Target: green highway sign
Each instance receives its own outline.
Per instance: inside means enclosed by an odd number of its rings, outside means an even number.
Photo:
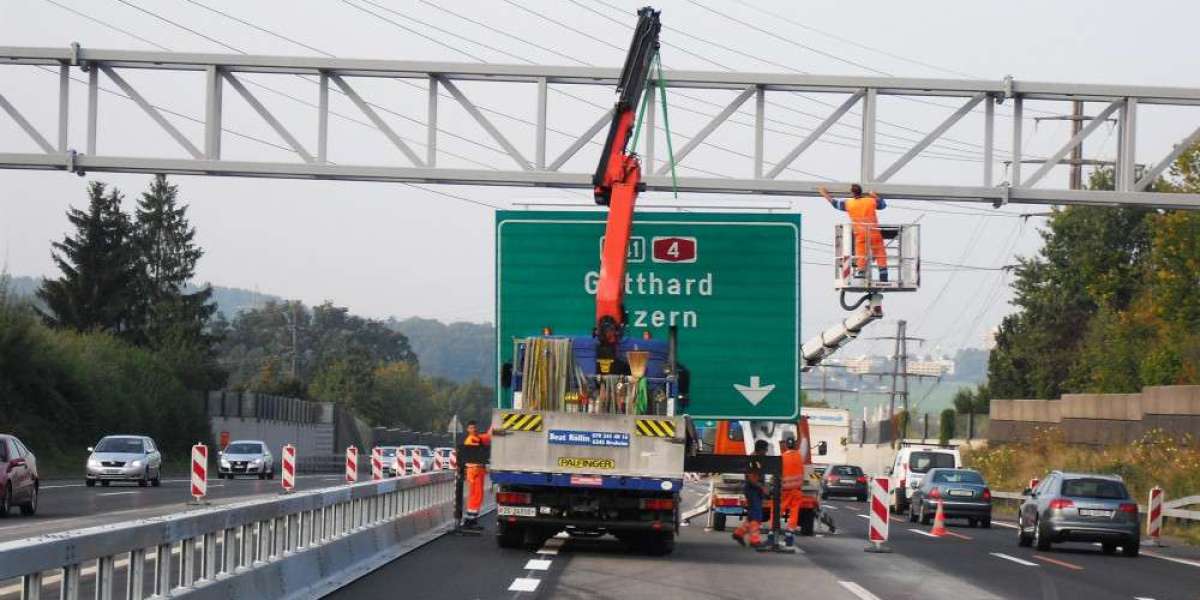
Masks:
[[[800,373],[800,214],[638,213],[633,228],[626,282],[627,336],[637,339],[648,329],[656,339],[665,339],[671,324],[678,328],[679,361],[691,371],[690,416],[709,419],[795,419],[799,413]],[[498,365],[512,360],[512,339],[540,334],[545,326],[562,335],[588,335],[593,329],[600,249],[607,214],[598,212],[499,211],[496,222],[496,300]],[[497,384],[499,406],[506,407],[510,401]]]

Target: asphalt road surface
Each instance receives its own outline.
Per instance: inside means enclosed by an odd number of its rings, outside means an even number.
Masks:
[[[486,521],[487,532],[481,537],[445,536],[405,556],[332,595],[336,598],[412,597],[423,598],[687,599],[843,599],[875,600],[1107,599],[1200,600],[1200,550],[1182,547],[1145,550],[1140,558],[1103,555],[1099,547],[1088,544],[1063,544],[1046,553],[1017,546],[1011,515],[997,512],[994,527],[986,530],[951,521],[951,535],[938,538],[927,535],[929,529],[896,516],[891,523],[890,554],[864,553],[867,523],[865,503],[833,500],[825,504],[839,526],[837,533],[799,539],[801,554],[760,554],[734,544],[728,533],[704,532],[702,516],[683,530],[674,554],[660,558],[634,554],[614,539],[556,538],[537,550],[498,549],[493,538],[494,518]]]
[[[54,532],[162,515],[186,510],[191,499],[189,479],[164,479],[160,487],[140,487],[135,483],[114,483],[107,487],[86,487],[81,479],[75,480],[42,481],[37,515],[30,517],[22,516],[14,508],[7,519],[0,519],[0,542]],[[215,504],[277,494],[281,489],[281,480],[261,480],[254,479],[209,480],[207,500]],[[344,480],[339,474],[299,475],[296,481],[298,491],[337,485]]]

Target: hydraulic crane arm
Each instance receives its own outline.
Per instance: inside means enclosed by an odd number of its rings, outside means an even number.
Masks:
[[[599,205],[607,205],[609,209],[603,244],[596,302],[596,318],[594,334],[597,340],[597,373],[620,372],[613,367],[624,362],[617,356],[617,347],[623,336],[626,319],[623,303],[626,273],[626,258],[632,227],[635,202],[642,186],[640,160],[627,148],[633,131],[638,104],[644,92],[648,74],[657,51],[660,28],[659,11],[646,7],[638,11],[639,19],[617,88],[619,95],[601,159],[593,179],[595,201]]]
[[[870,323],[882,317],[882,294],[874,293],[864,297],[865,305],[860,302],[851,315],[804,343],[802,347],[802,371],[808,371],[817,366],[826,358],[857,337],[863,328]]]

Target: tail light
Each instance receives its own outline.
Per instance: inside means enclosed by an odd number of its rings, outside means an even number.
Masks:
[[[1049,504],[1049,508],[1052,510],[1059,510],[1068,508],[1072,508],[1075,506],[1073,501],[1069,499],[1059,498],[1052,500]]]
[[[669,498],[665,499],[642,499],[640,502],[641,509],[646,510],[661,510],[666,511],[673,510],[675,506],[674,500]]]
[[[936,499],[940,499],[942,495],[939,488],[935,487],[931,490],[930,495],[930,497]]]
[[[826,477],[826,481],[832,482],[836,481],[838,476],[831,474]]]
[[[991,493],[989,488],[984,488],[983,492],[982,493],[982,499],[988,501],[992,500],[992,493]]]
[[[856,482],[864,484],[868,481],[866,476],[860,476],[856,478]]]
[[[497,494],[496,499],[498,504],[509,505],[527,505],[532,504],[532,494],[528,493],[512,492],[501,492]]]
[[[716,507],[735,507],[740,505],[740,499],[736,497],[718,497],[715,502]]]
[[[1138,511],[1138,505],[1134,503],[1123,503],[1118,506],[1118,511],[1124,513],[1136,514]]]

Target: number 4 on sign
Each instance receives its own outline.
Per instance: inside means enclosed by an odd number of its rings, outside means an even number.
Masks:
[[[664,263],[695,263],[697,256],[697,243],[695,237],[684,237],[672,236],[670,237],[653,237],[652,242],[653,258],[654,262]]]

